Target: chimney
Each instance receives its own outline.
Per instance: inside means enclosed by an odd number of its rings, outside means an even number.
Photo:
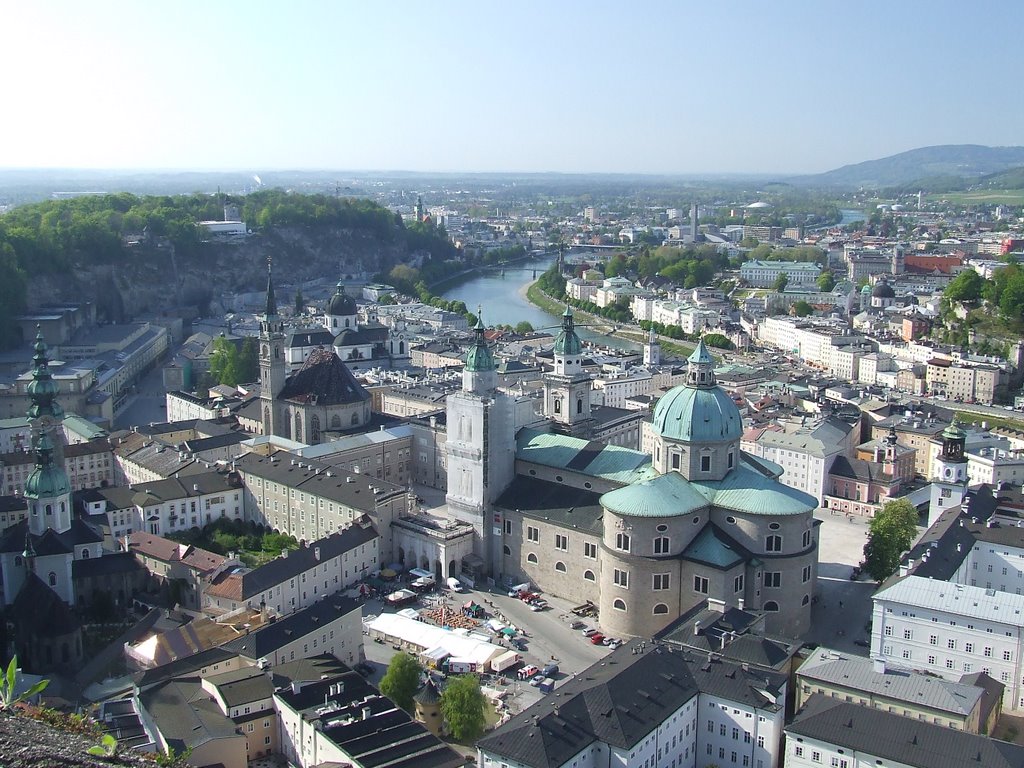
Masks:
[[[302,681],[293,680],[291,683],[291,689],[293,694],[297,694],[301,691],[302,685]]]
[[[886,662],[884,657],[877,657],[872,660],[873,664],[873,671],[878,674],[884,674],[886,670]]]
[[[738,609],[742,611],[743,610],[744,610],[745,605],[745,601],[742,597],[738,599]]]
[[[193,484],[193,491],[195,492],[199,492],[199,485],[197,484]]]
[[[701,621],[697,619],[694,623],[694,635],[699,637],[700,633],[701,625]]]
[[[314,554],[315,560],[319,561],[321,556],[321,551],[319,546],[318,546],[314,548]]]
[[[362,720],[367,720],[371,718],[372,711],[370,707],[362,707]]]

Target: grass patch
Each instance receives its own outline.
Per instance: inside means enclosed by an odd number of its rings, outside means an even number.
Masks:
[[[981,190],[961,192],[950,192],[939,194],[934,194],[926,196],[929,201],[938,202],[945,202],[965,204],[976,203],[1004,203],[1012,205],[1024,205],[1024,190],[994,190]]]

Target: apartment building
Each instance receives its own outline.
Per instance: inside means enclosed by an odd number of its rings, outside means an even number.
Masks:
[[[65,470],[71,483],[72,489],[76,491],[113,484],[116,479],[116,470],[111,443],[106,437],[98,437],[84,442],[72,443],[63,446]],[[35,468],[35,453],[26,449],[13,452],[0,454],[0,471],[2,471],[2,485],[0,485],[0,495],[12,495],[24,493],[25,482]]]
[[[772,287],[780,275],[785,275],[788,280],[787,285],[796,286],[811,285],[816,281],[822,270],[819,265],[809,262],[773,261],[751,260],[742,264],[740,268],[740,278],[752,287]]]
[[[291,551],[283,550],[278,557],[254,569],[237,565],[222,569],[214,575],[204,593],[202,610],[215,615],[238,610],[243,607],[254,608],[264,606],[281,615],[306,607],[329,595],[346,590],[367,576],[380,570],[378,546],[379,536],[367,517],[362,517],[353,524],[337,532]]]
[[[927,391],[934,395],[942,395],[953,399],[989,405],[1002,395],[1002,391],[1008,381],[1008,376],[1004,370],[996,365],[981,364],[975,365],[932,357],[927,363],[926,373]]]
[[[741,766],[745,768],[775,768],[780,765],[780,744],[784,721],[786,676],[752,665],[727,662],[718,657],[693,653],[659,644],[631,641],[580,674],[562,683],[555,692],[512,718],[477,742],[478,766],[489,768],[513,765],[529,768],[612,765],[628,768],[675,765],[679,768],[701,768],[709,764]],[[533,748],[543,742],[545,749]]]

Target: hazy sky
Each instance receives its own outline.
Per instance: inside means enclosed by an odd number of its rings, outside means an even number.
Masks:
[[[456,1],[431,2],[294,0],[283,2],[204,0],[105,2],[98,0],[3,2],[0,6],[0,75],[4,107],[0,119],[0,167],[162,168],[263,170],[300,169],[705,173],[722,172],[816,172],[925,145],[952,143],[1024,144],[1024,104],[1017,37],[1024,24],[1024,1],[976,2],[929,0],[732,2]]]

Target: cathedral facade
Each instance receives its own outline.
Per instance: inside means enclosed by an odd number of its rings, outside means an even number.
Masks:
[[[653,416],[654,447],[651,454],[589,440],[590,381],[581,371],[582,345],[574,329],[571,309],[567,309],[555,345],[554,371],[545,378],[546,429],[520,429],[513,439],[506,427],[499,435],[513,448],[510,455],[494,442],[495,431],[469,429],[469,404],[478,398],[480,413],[494,413],[505,396],[485,376],[490,353],[471,351],[462,394],[449,398],[449,509],[454,517],[474,523],[479,533],[478,551],[493,579],[506,585],[530,581],[543,591],[581,603],[591,601],[598,609],[601,628],[616,635],[651,636],[691,608],[707,599],[767,613],[767,631],[799,636],[808,630],[817,576],[818,534],[813,512],[818,500],[780,483],[781,467],[740,451],[743,423],[735,403],[716,383],[713,361],[702,341],[688,360],[687,381],[660,398]],[[478,330],[478,347],[486,348]]]

